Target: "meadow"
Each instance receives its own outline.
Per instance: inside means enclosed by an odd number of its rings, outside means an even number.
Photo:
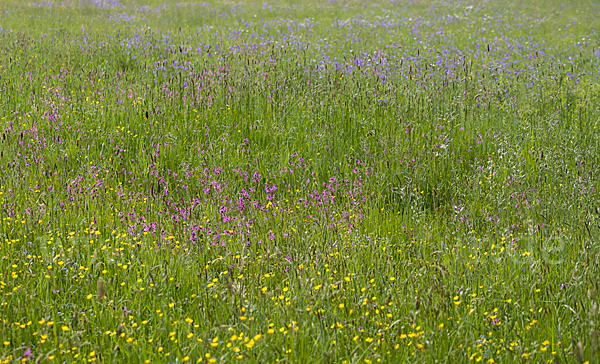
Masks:
[[[109,0],[6,0],[0,4],[0,362],[103,363],[586,363],[598,363],[600,218],[598,195],[600,164],[600,3],[586,0],[469,0],[225,1],[189,2]]]

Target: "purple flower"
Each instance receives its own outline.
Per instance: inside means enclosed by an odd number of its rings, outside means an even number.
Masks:
[[[30,348],[26,348],[26,349],[21,357],[18,359],[22,361],[32,360],[34,359],[34,355],[32,353]]]

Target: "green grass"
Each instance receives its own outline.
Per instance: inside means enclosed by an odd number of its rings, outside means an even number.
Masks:
[[[338,363],[597,362],[599,218],[597,190],[600,170],[598,5],[589,1],[387,2],[216,2],[181,5],[149,1],[143,3],[107,1],[90,2],[2,2],[0,12],[0,362],[149,362]]]

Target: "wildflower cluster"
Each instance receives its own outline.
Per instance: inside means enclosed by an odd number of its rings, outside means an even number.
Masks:
[[[420,3],[370,2],[279,2],[137,3],[112,0],[7,2],[0,12],[0,362],[317,362],[366,363],[389,362],[592,362],[596,356],[598,223],[599,134],[597,130],[600,64],[593,4],[578,2],[566,7],[554,0],[526,4],[510,1]]]

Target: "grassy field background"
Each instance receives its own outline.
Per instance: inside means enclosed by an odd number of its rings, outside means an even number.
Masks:
[[[597,362],[600,212],[598,208],[599,144],[600,4],[590,1],[360,1],[180,2],[99,0],[37,1],[1,1],[0,7],[0,361],[146,363],[178,362],[427,363],[572,363]]]

